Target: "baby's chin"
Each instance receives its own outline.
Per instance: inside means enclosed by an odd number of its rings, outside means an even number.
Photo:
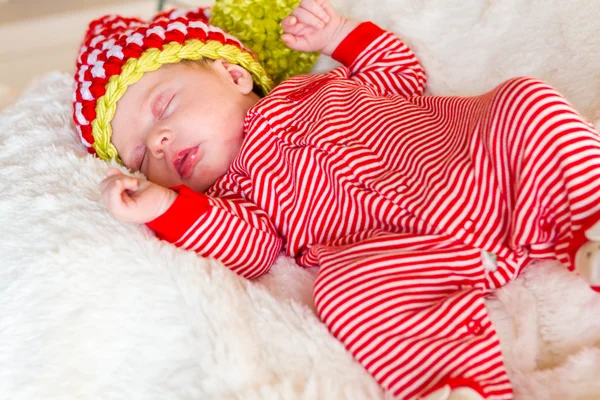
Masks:
[[[228,172],[234,158],[232,153],[231,161],[227,157],[223,157],[219,160],[207,160],[207,162],[202,162],[197,164],[191,177],[183,181],[182,183],[198,193],[204,193]]]
[[[203,183],[193,183],[191,184],[186,184],[186,186],[187,186],[195,192],[199,193],[203,193],[207,191],[212,185],[210,185]]]
[[[194,191],[198,193],[202,193],[206,192],[209,188],[215,184],[218,178],[209,178],[205,176],[201,177],[192,176],[191,178],[182,183],[187,186]]]

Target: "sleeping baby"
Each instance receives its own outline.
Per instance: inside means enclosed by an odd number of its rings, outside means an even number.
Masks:
[[[417,58],[401,39],[370,22],[360,23],[338,15],[327,0],[304,0],[282,23],[282,39],[291,50],[317,51],[338,60],[342,66],[326,73],[295,76],[270,89],[270,80],[262,66],[238,40],[200,18],[182,15],[164,16],[152,22],[109,16],[92,22],[77,64],[74,119],[87,150],[105,160],[114,160],[148,179],[138,179],[111,168],[99,186],[109,214],[120,221],[147,224],[159,238],[205,257],[215,258],[240,275],[250,279],[265,275],[282,250],[302,267],[319,267],[313,295],[320,319],[391,396],[400,399],[512,399],[512,386],[504,366],[499,341],[484,304],[486,294],[514,279],[533,259],[556,259],[588,280],[592,289],[600,287],[600,149],[599,134],[558,92],[544,82],[530,78],[510,79],[487,93],[473,97],[423,96],[427,76]],[[496,259],[483,265],[488,252]]]

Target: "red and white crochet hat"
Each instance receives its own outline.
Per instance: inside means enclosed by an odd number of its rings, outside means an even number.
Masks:
[[[117,103],[129,86],[135,83],[147,72],[154,71],[164,64],[176,63],[184,59],[197,60],[201,58],[222,59],[240,65],[251,73],[255,83],[267,94],[273,84],[266,71],[249,50],[244,47],[239,40],[217,27],[208,24],[209,9],[202,8],[192,11],[175,10],[158,14],[150,23],[136,18],[127,18],[111,15],[100,18],[91,22],[77,60],[73,101],[74,112],[73,117],[77,131],[89,152],[105,160],[114,159],[121,163],[117,150],[111,143],[112,128],[110,124],[114,116]]]

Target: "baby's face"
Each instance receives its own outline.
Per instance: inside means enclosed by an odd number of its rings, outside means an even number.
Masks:
[[[198,192],[203,192],[225,173],[240,150],[244,134],[243,125],[247,112],[260,98],[252,92],[252,79],[249,73],[241,67],[217,59],[205,68],[181,63],[163,66],[154,72],[147,73],[136,83],[129,87],[117,105],[117,110],[111,123],[113,130],[112,141],[126,167],[133,171],[141,171],[150,181],[166,187],[184,184]]]

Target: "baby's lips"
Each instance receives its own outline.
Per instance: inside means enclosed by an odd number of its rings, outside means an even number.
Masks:
[[[185,178],[189,177],[198,159],[197,155],[199,146],[193,146],[179,151],[176,157],[173,162],[175,169],[181,178]]]

